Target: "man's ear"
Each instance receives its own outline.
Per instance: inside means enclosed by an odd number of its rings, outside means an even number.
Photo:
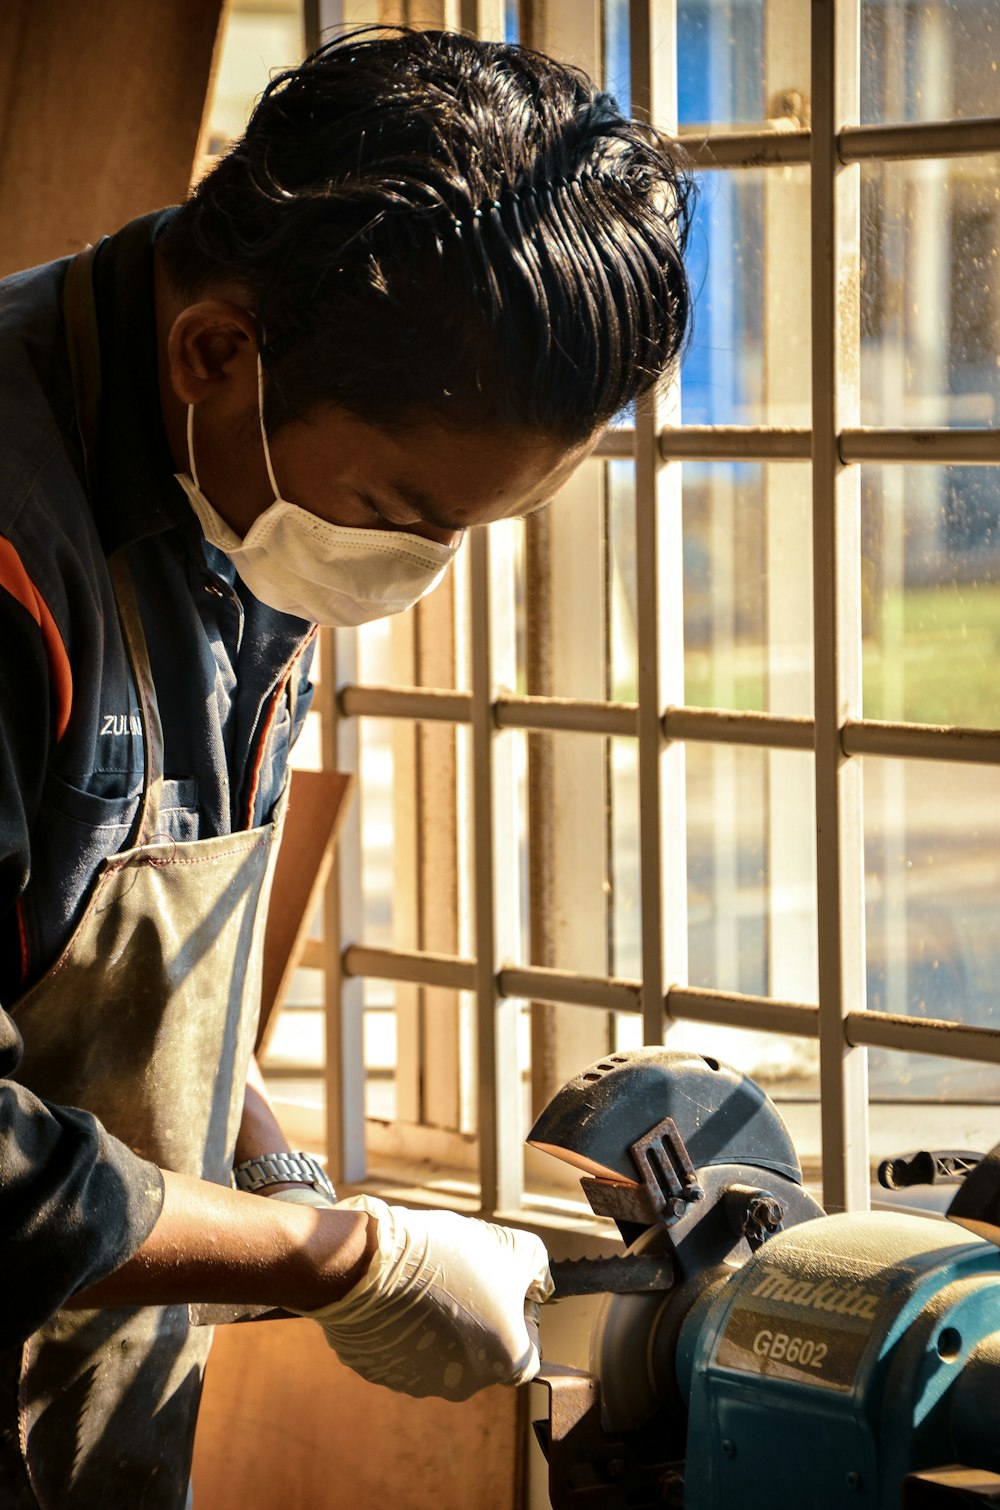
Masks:
[[[257,374],[257,339],[254,319],[244,307],[225,299],[205,299],[187,306],[175,317],[168,336],[167,353],[171,385],[176,396],[184,405],[197,404],[208,398],[227,399],[237,408],[243,408],[250,401],[256,402]]]

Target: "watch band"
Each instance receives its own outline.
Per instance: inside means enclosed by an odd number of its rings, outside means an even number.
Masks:
[[[250,1193],[256,1193],[272,1185],[290,1183],[309,1185],[332,1200],[336,1201],[336,1192],[320,1162],[310,1154],[290,1151],[261,1155],[244,1161],[234,1167],[230,1181],[235,1189]]]

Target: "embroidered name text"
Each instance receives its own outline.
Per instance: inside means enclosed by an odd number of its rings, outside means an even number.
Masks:
[[[141,719],[138,714],[133,712],[121,714],[104,714],[100,734],[120,736],[127,734],[138,735],[142,733]]]

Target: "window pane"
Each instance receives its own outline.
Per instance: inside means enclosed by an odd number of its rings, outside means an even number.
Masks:
[[[1000,679],[995,662],[1000,635],[1000,468],[875,466],[862,469],[863,560],[862,564],[864,714],[870,718],[983,727],[1000,727]]]
[[[1000,910],[996,907],[1000,879],[1000,769],[935,762],[899,761],[866,758],[864,776],[868,998],[870,1009],[898,1014],[953,1020],[983,1027],[1000,1027],[1000,1007],[995,986],[1000,974]],[[916,1086],[931,1099],[986,1085],[1000,1089],[1000,1067],[956,1066],[947,1081],[937,1080],[938,1070],[921,1055],[900,1080],[900,1057],[892,1063],[872,1052],[872,1091],[881,1095]]]
[[[810,68],[810,9],[808,0],[677,0],[678,56],[682,63],[678,79],[678,107],[680,127],[711,124],[719,126],[749,125],[779,119],[806,123]],[[629,99],[628,0],[605,0],[605,84],[626,107]]]
[[[809,329],[810,303],[809,187],[807,169],[795,167],[776,171],[720,171],[701,174],[687,266],[695,293],[693,337],[682,368],[682,416],[685,424],[809,425],[811,382]]]
[[[524,801],[530,804],[530,855],[522,845],[522,872],[530,924],[511,944],[512,957],[526,959],[529,930],[531,962],[589,975],[608,973],[608,909],[613,900],[609,878],[610,815],[608,809],[608,740],[590,734],[533,732],[526,737],[529,790]],[[624,809],[635,803],[635,787],[626,779],[617,793]],[[625,866],[638,868],[637,847],[629,846]],[[634,840],[636,826],[623,816],[621,820]]]
[[[677,32],[678,54],[685,64],[678,77],[678,108],[680,125],[714,122],[759,121],[768,113],[765,105],[763,28],[764,0],[681,0],[677,7]],[[629,0],[604,0],[604,85],[626,110],[630,107],[630,77]],[[803,77],[809,77],[807,56]]]
[[[614,739],[609,741],[612,821],[611,844],[611,892],[612,904],[609,915],[612,947],[611,974],[636,979],[641,977],[641,939],[638,778],[638,745],[635,740]]]
[[[608,669],[608,696],[615,701],[635,701],[637,697],[637,595],[635,529],[635,466],[630,460],[608,463],[606,471],[607,525],[609,586],[608,597],[608,617],[610,637],[610,663]]]
[[[912,0],[861,0],[861,82],[862,120],[867,123],[938,119],[1000,114],[1000,13],[994,0],[938,0],[917,4]]]
[[[765,770],[762,752],[729,747],[690,745],[687,752],[689,954],[690,981],[693,985],[762,994],[766,991],[767,964],[766,832],[764,798]]]
[[[883,1159],[914,1152],[918,1149],[989,1151],[997,1141],[997,1106],[1000,1102],[1000,1066],[970,1064],[957,1059],[884,1050],[868,1051],[873,1078],[870,1106],[871,1151],[874,1171]],[[927,1197],[928,1187],[914,1187],[913,1196]]]
[[[764,525],[763,469],[755,465],[689,466],[684,470],[685,567],[685,702],[700,706],[764,709],[766,705],[766,545]]]
[[[395,1006],[395,989],[391,982],[365,981],[363,1035],[363,1056],[365,1076],[365,1117],[388,1122],[395,1120],[398,1106],[396,1075],[398,1063],[397,1044],[397,1014]]]
[[[756,121],[767,115],[764,81],[763,23],[763,0],[684,0],[678,6],[678,54],[685,64],[679,71],[679,115],[682,123]]]
[[[687,750],[689,957],[690,982],[697,986],[813,1002],[818,999],[815,957],[815,869],[812,763],[805,753],[690,744]],[[810,1061],[814,1050],[801,1043],[792,1062],[800,1066]],[[763,1054],[763,1063],[776,1062]]]
[[[809,6],[806,0],[679,0],[677,11],[678,56],[682,61],[678,79],[680,125],[754,123],[799,112],[809,89]],[[609,0],[606,33],[607,75],[610,87],[622,94],[627,83],[627,0]]]
[[[810,472],[808,465],[687,464],[684,470],[683,499],[685,535],[685,701],[690,705],[764,711],[786,716],[811,716],[813,703]]]
[[[685,701],[689,705],[763,711],[782,716],[811,716],[813,704],[810,470],[805,464],[686,464],[683,472],[684,556]],[[612,631],[611,696],[626,701],[636,697],[636,607],[634,522],[634,470],[629,462],[609,466],[610,618]]]
[[[393,802],[394,778],[394,721],[363,718],[360,722],[360,768],[364,775],[363,797],[357,798],[361,803],[361,845],[364,942],[374,947],[413,947],[413,938],[397,939],[393,903],[396,892],[394,875],[395,829]],[[396,732],[405,736],[412,731],[401,727]]]
[[[994,154],[976,157],[862,165],[862,367],[861,371],[862,421],[868,425],[989,427],[996,423],[1000,376],[997,359],[1000,343],[1000,163]]]

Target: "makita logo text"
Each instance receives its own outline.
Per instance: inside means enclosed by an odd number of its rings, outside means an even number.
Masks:
[[[782,1302],[804,1308],[873,1320],[877,1318],[879,1297],[856,1285],[842,1286],[827,1278],[819,1283],[792,1279],[777,1269],[765,1267],[763,1276],[751,1293],[754,1297]]]
[[[100,731],[101,735],[121,736],[126,734],[137,735],[142,734],[142,725],[138,713],[129,713],[115,714],[104,714]]]

